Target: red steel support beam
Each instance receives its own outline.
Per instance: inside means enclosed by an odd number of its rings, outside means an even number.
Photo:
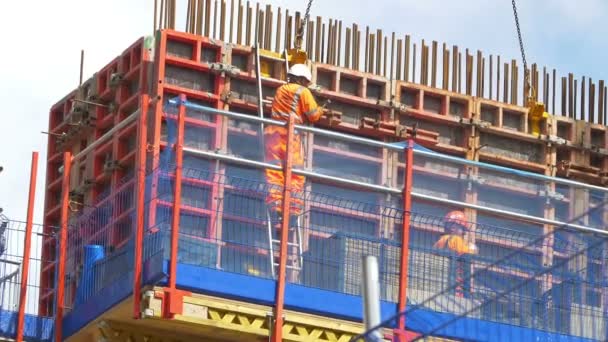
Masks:
[[[140,318],[140,309],[142,278],[142,256],[143,252],[144,220],[145,185],[146,171],[147,128],[147,117],[149,106],[149,96],[146,94],[142,94],[141,98],[140,113],[138,125],[139,132],[138,137],[137,168],[136,212],[136,225],[134,253],[134,265],[133,288],[134,303],[133,310],[133,318],[137,319]]]
[[[30,181],[28,202],[26,226],[25,235],[23,261],[22,268],[18,314],[16,341],[23,342],[24,320],[27,292],[27,285],[29,273],[29,265],[30,261],[33,217],[35,202],[35,193],[38,162],[38,152],[33,152],[32,155]]]
[[[65,277],[65,264],[67,244],[67,234],[69,199],[70,179],[72,156],[70,152],[64,152],[63,163],[62,191],[61,210],[61,224],[59,234],[59,251],[57,281],[56,292],[55,331],[55,341],[62,341],[62,333],[63,313],[65,304],[64,301]]]
[[[411,193],[412,185],[413,163],[414,155],[413,157],[414,140],[410,137],[407,141],[406,154],[405,158],[406,166],[403,193],[402,192],[403,203],[402,232],[400,270],[398,311],[400,314],[397,329],[404,331],[405,329],[405,317],[404,313],[406,306],[408,279],[409,240],[410,230],[411,206]]]
[[[283,168],[284,177],[283,192],[282,215],[280,243],[279,266],[278,277],[275,296],[275,322],[272,335],[272,341],[277,342],[282,341],[283,311],[286,280],[286,272],[288,236],[290,214],[291,192],[290,188],[293,159],[293,154],[294,122],[293,117],[290,116],[287,124],[286,159]]]
[[[175,175],[174,200],[172,213],[171,236],[171,247],[169,275],[168,297],[166,296],[165,316],[170,317],[175,314],[181,313],[181,300],[176,288],[177,266],[179,231],[180,217],[181,195],[182,171],[183,159],[184,128],[185,124],[186,108],[184,104],[186,97],[183,93],[179,95],[179,107],[177,123],[177,140],[175,144],[175,158],[176,162]]]

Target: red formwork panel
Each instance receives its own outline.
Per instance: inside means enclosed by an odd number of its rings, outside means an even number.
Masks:
[[[128,125],[100,145],[96,141],[139,108],[139,99],[142,93],[147,90],[147,76],[150,60],[149,51],[144,48],[144,39],[140,38],[118,56],[51,108],[49,119],[49,130],[47,168],[47,177],[44,221],[45,227],[58,227],[60,218],[61,174],[59,170],[63,163],[62,152],[68,150],[75,156],[85,149],[89,152],[74,159],[70,181],[70,199],[75,215],[86,207],[100,202],[99,196],[113,191],[118,184],[122,184],[126,176],[132,172],[134,162],[133,153],[135,148],[129,135],[134,135],[135,124]],[[49,292],[40,295],[40,314],[51,314],[54,293]],[[43,244],[43,256],[50,260],[54,258],[56,251],[51,239],[46,238]],[[41,282],[49,278],[55,271],[53,263],[41,270]],[[108,170],[110,163],[116,167]],[[106,167],[99,164],[102,159]],[[90,149],[91,144],[97,145]]]
[[[551,151],[546,142],[537,136],[532,134],[529,125],[527,108],[484,99],[476,98],[475,104],[474,118],[478,124],[479,145],[478,146],[478,160],[516,168],[546,174],[551,173]],[[541,125],[541,135],[546,135],[550,132],[549,121],[545,120]]]
[[[564,140],[556,144],[556,157],[557,175],[568,178],[598,185],[604,185],[608,183],[608,159],[607,130],[605,126],[590,123],[565,117],[561,117],[555,116],[552,121],[554,126],[554,132],[557,137]]]
[[[400,123],[410,126],[417,125],[418,129],[428,130],[438,134],[438,142],[434,149],[443,152],[464,157],[470,149],[471,128],[470,121],[473,110],[474,102],[472,97],[402,81],[395,81],[395,105],[397,109],[396,118]]]
[[[153,156],[149,164],[151,169],[157,169],[159,161],[158,157],[162,149],[167,148],[166,133],[166,118],[176,119],[177,110],[165,110],[164,105],[170,99],[183,94],[187,96],[188,101],[213,108],[224,109],[225,105],[221,95],[227,81],[222,75],[214,72],[213,68],[216,64],[224,61],[226,55],[224,43],[203,37],[171,30],[161,30],[157,36],[153,91],[154,96],[159,99],[154,107],[154,114],[149,117],[148,137],[153,147]],[[185,119],[186,137],[184,141],[185,147],[204,150],[213,150],[221,148],[224,125],[222,116],[215,116],[199,111],[187,109]],[[157,224],[156,212],[158,208],[164,208],[172,204],[156,200],[151,201],[149,221],[150,226]],[[211,201],[211,210],[196,214],[207,215],[211,218],[210,227],[216,227],[216,214],[218,210],[216,201]],[[217,198],[219,193],[218,182],[203,184],[199,181],[196,185],[206,189],[211,193],[211,198]],[[187,171],[183,180],[185,189],[198,181],[195,179],[189,179]],[[185,167],[189,167],[189,156],[185,154],[184,159]],[[157,198],[153,192],[152,198]]]

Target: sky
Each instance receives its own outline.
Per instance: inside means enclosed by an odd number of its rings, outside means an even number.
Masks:
[[[40,153],[34,222],[42,222],[47,136],[40,132],[47,130],[49,108],[78,85],[80,50],[85,49],[84,75],[85,79],[101,68],[138,38],[153,33],[153,0],[62,0],[46,1],[36,0],[31,1],[7,1],[0,12],[0,28],[3,35],[0,57],[0,97],[2,121],[0,125],[0,163],[5,169],[0,175],[0,206],[9,217],[18,220],[25,220],[27,207],[28,180],[32,150]],[[320,15],[343,20],[345,24],[356,23],[403,35],[410,34],[415,42],[422,38],[482,51],[486,54],[499,54],[504,57],[520,59],[520,55],[511,4],[509,0],[463,0],[459,1],[437,0],[395,0],[363,1],[343,0],[313,1],[311,16]],[[608,15],[608,2],[601,0],[519,0],[518,7],[520,22],[528,60],[565,72],[591,76],[595,79],[607,79],[608,71],[604,64],[608,59],[608,49],[605,44],[608,28],[604,22]],[[303,12],[307,2],[290,0],[268,0],[263,2]],[[185,0],[178,0],[179,12],[185,14]],[[184,29],[183,21],[178,20],[178,29]]]

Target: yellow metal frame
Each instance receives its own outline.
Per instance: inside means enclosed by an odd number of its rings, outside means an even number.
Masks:
[[[97,341],[104,337],[106,341],[127,342],[137,342],[144,341],[153,342],[228,341],[267,341],[272,323],[272,307],[253,304],[197,294],[183,296],[183,312],[171,319],[162,318],[163,298],[153,295],[162,291],[162,287],[145,289],[141,308],[144,318],[136,320],[132,318],[132,298],[127,299],[101,315],[67,340],[69,342]],[[345,342],[364,331],[363,325],[359,323],[306,314],[292,311],[285,311],[285,322],[283,328],[283,341],[302,341]]]
[[[176,315],[172,321],[190,325],[198,330],[216,331],[216,336],[226,339],[242,340],[248,338],[253,339],[269,336],[272,319],[272,308],[268,307],[228,300],[220,298],[193,294],[183,298],[184,304],[184,311],[182,315]],[[283,332],[284,341],[312,341],[345,342],[363,331],[363,325],[351,322],[332,319],[290,311],[286,311]],[[156,320],[162,320],[162,301],[149,295],[144,303],[148,313],[147,319]]]
[[[259,50],[260,58],[260,72],[263,77],[274,77],[273,71],[275,70],[277,61],[282,63],[279,69],[281,70],[279,79],[285,79],[286,71],[284,67],[285,61],[285,57],[284,53],[278,53],[273,51],[261,49]],[[305,52],[300,50],[292,49],[287,52],[287,58],[289,65],[298,64],[306,64],[307,60],[307,56]]]

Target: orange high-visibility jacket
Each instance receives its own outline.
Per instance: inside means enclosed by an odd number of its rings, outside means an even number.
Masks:
[[[455,252],[459,255],[466,254],[470,254],[474,252],[465,242],[464,238],[458,235],[447,234],[442,236],[434,245],[434,248],[443,249],[447,248],[448,249]]]
[[[294,83],[287,83],[277,89],[272,106],[272,118],[278,120],[287,121],[290,115],[295,115],[295,124],[301,124],[305,122],[313,123],[319,120],[322,114],[322,109],[317,104],[311,92],[307,87]]]

